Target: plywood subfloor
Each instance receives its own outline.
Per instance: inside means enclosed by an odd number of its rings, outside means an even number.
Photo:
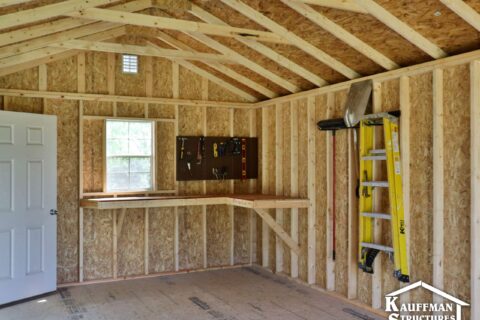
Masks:
[[[313,319],[318,320],[365,319],[374,320],[382,318],[346,302],[258,268],[241,268],[152,278],[73,287],[60,289],[59,293],[46,297],[44,303],[36,300],[6,308],[0,310],[0,319],[10,320],[33,319],[71,319],[117,319],[180,319],[213,320],[273,319],[278,320]]]

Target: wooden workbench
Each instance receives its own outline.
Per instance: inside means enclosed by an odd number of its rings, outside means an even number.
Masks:
[[[309,199],[293,198],[280,196],[253,194],[243,195],[228,194],[230,195],[205,195],[171,196],[139,197],[93,198],[95,199],[81,199],[79,207],[100,210],[122,209],[118,230],[120,234],[125,215],[126,209],[135,208],[173,207],[186,206],[221,205],[229,205],[253,209],[268,225],[295,253],[300,254],[300,248],[297,242],[293,240],[280,224],[275,221],[266,209],[295,208],[308,208],[310,204]]]

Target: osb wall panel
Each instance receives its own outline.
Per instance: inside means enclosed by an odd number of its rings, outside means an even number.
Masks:
[[[47,100],[45,106],[45,114],[57,115],[57,208],[58,212],[57,223],[57,277],[59,283],[63,283],[72,282],[77,280],[78,252],[78,198],[79,191],[78,182],[79,174],[78,169],[79,165],[78,132],[78,101]],[[55,82],[54,77],[51,82]]]
[[[77,75],[77,56],[72,57],[47,64],[47,90],[53,91],[70,92],[77,92],[77,77],[72,75]]]
[[[178,210],[179,232],[179,268],[182,270],[195,269],[203,267],[203,243],[202,208],[198,206],[197,207],[191,206],[189,207],[179,207]]]
[[[111,278],[113,275],[112,261],[113,239],[113,210],[96,210],[84,209],[84,280],[93,280],[107,278]]]
[[[20,72],[0,77],[0,87],[11,89],[21,89],[38,90],[38,68],[30,68],[32,69],[27,69]],[[8,97],[4,96],[4,110],[8,110],[20,112],[42,113],[43,102],[42,99],[36,98]]]
[[[156,127],[156,151],[157,163],[156,182],[158,190],[170,190],[175,189],[175,179],[174,174],[175,170],[174,165],[174,146],[173,142],[175,137],[174,123],[161,122],[157,122]]]
[[[174,119],[175,117],[175,109],[174,105],[153,104],[149,104],[148,115],[149,118],[157,118]]]
[[[103,116],[113,116],[113,106],[114,104],[110,102],[92,101],[84,101],[83,104],[83,111],[84,115]]]
[[[302,99],[298,101],[298,144],[299,148],[298,153],[298,185],[299,197],[308,198],[307,179],[308,181],[308,165],[307,161],[308,157],[308,151],[306,147],[308,144],[307,120],[308,122],[307,111],[307,99]],[[299,235],[299,244],[301,248],[301,253],[299,257],[299,278],[305,281],[307,280],[308,272],[307,258],[308,246],[308,214],[307,209],[299,209],[298,229]]]
[[[108,54],[100,52],[85,52],[85,84],[87,93],[97,93],[108,94],[108,82],[107,78],[108,72]]]
[[[470,301],[470,163],[470,132],[468,124],[470,123],[470,107],[469,74],[468,64],[454,68],[446,69],[444,73],[444,186],[444,208],[445,220],[444,229],[449,231],[445,233],[444,254],[444,289],[451,294],[465,301]]]
[[[42,99],[38,98],[11,97],[5,96],[4,99],[4,108],[7,112],[9,110],[18,112],[39,113],[43,113],[43,103]]]
[[[315,142],[316,180],[315,178],[316,188],[315,192],[316,196],[316,251],[316,264],[317,268],[316,273],[316,281],[319,286],[326,289],[326,260],[327,250],[329,250],[326,245],[327,237],[326,223],[328,210],[327,205],[327,173],[326,169],[327,157],[326,140],[331,138],[331,133],[325,131],[315,130]],[[318,121],[327,119],[327,99],[326,95],[322,95],[315,98],[315,120]]]
[[[267,108],[267,128],[265,128],[268,132],[268,143],[269,152],[266,159],[267,163],[267,170],[268,182],[262,182],[267,184],[267,194],[275,194],[276,180],[275,174],[276,170],[275,156],[276,132],[276,123],[275,106],[270,106],[272,107]],[[269,265],[272,271],[276,272],[276,234],[269,227]],[[268,210],[274,219],[276,219],[276,214],[275,210]]]
[[[169,60],[160,58],[153,58],[152,60],[153,82],[153,96],[158,97],[167,97],[172,98],[172,64]]]
[[[145,115],[145,108],[144,104],[136,103],[128,103],[118,102],[117,105],[117,116],[122,117],[126,117],[143,118]]]
[[[432,191],[433,179],[433,120],[432,73],[428,73],[410,78],[410,100],[411,106],[410,129],[410,222],[408,228],[410,240],[410,281],[413,283],[420,280],[432,283],[433,215],[433,195]],[[425,290],[415,290],[410,293],[412,301],[432,301],[432,294]]]
[[[84,120],[83,129],[83,192],[99,192],[103,191],[103,142],[104,120]]]
[[[144,273],[144,226],[145,210],[140,208],[141,209],[127,209],[121,232],[118,236],[118,242],[117,247],[119,248],[118,253],[118,276],[139,275]],[[117,219],[119,219],[119,214],[117,214]]]
[[[227,90],[213,82],[209,81],[208,84],[208,96],[209,100],[214,101],[221,101],[242,102],[246,102],[246,100]]]
[[[175,257],[174,256],[174,235],[175,225],[174,208],[151,208],[149,211],[149,273],[156,273],[170,271],[174,270]]]
[[[146,91],[146,76],[145,65],[146,57],[142,56],[138,57],[138,74],[128,74],[122,72],[122,56],[119,54],[115,54],[115,92],[117,95],[138,96],[144,96]]]

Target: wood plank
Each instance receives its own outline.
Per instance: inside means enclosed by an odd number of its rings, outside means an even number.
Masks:
[[[198,53],[200,52],[193,53],[189,51],[165,49],[159,47],[131,45],[115,43],[83,40],[69,40],[51,45],[54,47],[92,51],[111,52],[125,54],[123,53],[174,59],[205,61],[212,61],[226,63],[234,63],[234,60],[230,57],[224,55],[204,53]],[[0,66],[2,65],[0,59]]]
[[[282,105],[278,103],[275,107],[275,178],[275,195],[283,195],[283,158],[284,151],[283,132],[284,131],[283,124]],[[284,256],[283,245],[279,236],[277,235],[275,243],[276,249],[276,266],[275,271],[278,273],[283,271]],[[276,209],[276,221],[279,225],[283,227],[284,221],[284,214],[283,209]]]
[[[250,254],[249,261],[251,266],[256,260],[256,230],[257,226],[255,213],[253,210],[249,210],[250,218],[250,242],[249,240],[250,246]],[[248,113],[249,113],[249,137],[257,137],[257,123],[256,118],[257,120],[256,113],[257,112],[255,109],[251,109]],[[256,183],[257,179],[249,179],[249,193],[255,193],[257,185]]]
[[[231,237],[230,254],[230,265],[234,266],[235,262],[235,256],[234,258],[235,252],[235,219],[234,206],[229,206],[228,209],[230,220],[230,227],[231,225],[230,233]],[[229,113],[229,133],[230,137],[234,137],[234,110],[230,108]],[[229,191],[232,195],[233,194],[235,193],[235,187],[234,182],[235,182],[232,178],[229,182]]]
[[[460,0],[439,0],[447,7],[458,15],[467,22],[473,27],[480,32],[480,14],[465,2]]]
[[[307,256],[308,274],[308,278],[307,280],[308,284],[314,284],[316,281],[316,155],[316,147],[315,134],[317,130],[315,110],[315,97],[309,97],[307,101],[307,121],[308,119],[307,128],[308,141],[307,150],[307,171],[307,186],[308,198],[310,202],[310,206],[308,208],[308,247]]]
[[[132,13],[124,13],[106,9],[92,8],[79,11],[72,10],[67,15],[80,18],[113,22],[118,23],[157,28],[187,32],[197,32],[205,34],[235,38],[253,38],[259,41],[277,43],[285,43],[283,37],[270,32],[260,31],[251,29],[223,26],[178,19],[162,17],[152,16],[144,14]]]
[[[327,291],[335,291],[335,261],[333,255],[333,214],[332,210],[333,202],[334,201],[332,184],[333,180],[333,162],[332,158],[333,152],[333,146],[331,133],[326,133],[326,169],[327,191],[327,210],[325,227],[326,229],[326,287]],[[333,92],[327,93],[327,114],[326,118],[329,119],[333,116],[335,104],[335,97]]]
[[[373,266],[374,272],[372,276],[372,308],[377,309],[381,308],[383,298],[382,287],[382,260],[380,256],[378,256],[374,261]],[[378,82],[373,82],[373,113],[381,112],[382,108],[382,84]],[[381,219],[373,219],[373,233],[374,243],[381,243],[382,235],[382,223]],[[379,172],[382,164],[379,161],[375,161],[373,165],[373,181],[379,180]],[[382,211],[377,211],[381,204],[382,200],[378,195],[378,190],[373,199],[373,208],[375,212],[380,212]],[[375,128],[375,137],[383,136],[383,127],[379,128]],[[373,140],[376,148],[381,148],[383,147],[378,145],[378,138]]]
[[[297,255],[300,254],[300,248],[297,242],[294,241],[289,235],[282,227],[282,226],[277,223],[268,212],[268,211],[261,209],[254,209],[257,213],[262,219],[276,234],[276,235],[284,241],[290,249],[294,251]]]
[[[204,62],[205,64],[214,69],[247,86],[264,95],[269,98],[273,98],[277,96],[277,94],[265,87],[259,84],[227,67],[219,63],[215,62]],[[196,51],[182,42],[174,38],[167,34],[162,32],[157,32],[157,38],[166,43],[178,49],[192,52],[196,52]]]
[[[480,301],[480,61],[475,61],[470,64],[471,86],[471,124],[470,128],[471,132],[471,210],[471,295],[470,299],[471,303],[471,319],[476,319],[480,318],[480,307],[477,302]]]
[[[144,274],[147,275],[149,274],[149,208],[145,208],[144,211]]]
[[[61,2],[20,11],[4,15],[1,16],[0,23],[0,29],[12,28],[16,26],[56,17],[63,15],[71,11],[78,10],[82,10],[115,2],[114,0],[68,0]]]
[[[298,64],[265,45],[254,40],[248,39],[236,39],[239,41],[254,50],[260,53],[279,64],[288,70],[295,73],[300,76],[318,86],[322,86],[328,84],[325,80]],[[208,23],[220,25],[228,25],[227,23],[201,8],[193,4],[190,13]]]
[[[202,207],[202,228],[203,240],[202,238],[203,246],[203,261],[204,269],[208,267],[207,241],[207,208],[204,204]],[[209,83],[207,78],[202,77],[202,86],[201,90],[202,94],[202,99],[206,101],[208,100],[209,90]],[[202,109],[202,135],[207,137],[207,108],[205,105]],[[205,194],[207,193],[207,183],[205,179],[202,183],[202,193]]]
[[[358,231],[359,227],[358,216],[358,201],[356,195],[356,191],[359,167],[358,162],[358,151],[355,144],[354,137],[355,132],[353,130],[349,130],[348,135],[348,211],[348,278],[347,299],[357,299],[358,277]]]
[[[84,150],[83,143],[83,131],[84,127],[83,118],[83,114],[84,110],[83,101],[79,101],[79,130],[78,134],[79,154],[79,199],[83,198],[84,181],[83,180],[83,157],[84,159],[83,150]],[[84,282],[84,213],[83,208],[79,208],[79,271],[78,276],[79,282]],[[85,58],[85,54],[78,54],[77,61],[77,92],[85,92],[86,87]],[[47,66],[44,64],[39,67],[39,90],[43,91],[47,91]]]
[[[178,207],[174,206],[174,257],[175,271],[179,271],[179,218]],[[179,98],[179,64],[173,61],[172,66],[172,94],[173,98]],[[179,104],[174,104],[175,114],[174,134],[172,142],[174,146],[174,154],[177,154],[176,139],[179,133],[178,118],[179,120]],[[178,194],[179,187],[178,182],[176,178],[176,169],[174,172],[175,194]],[[174,159],[174,168],[176,168],[177,161],[175,156]]]
[[[25,3],[30,1],[32,0],[1,0],[0,3],[0,7],[4,7],[18,4]]]
[[[326,53],[295,34],[249,6],[238,0],[220,0],[224,3],[266,28],[278,35],[280,35],[286,39],[292,44],[296,46],[318,60],[350,79],[360,77],[358,73]]]
[[[290,129],[291,127],[290,136],[291,157],[290,160],[290,172],[291,188],[290,193],[292,197],[297,197],[299,192],[298,179],[298,156],[299,152],[298,137],[298,102],[293,100],[290,104]],[[291,208],[291,237],[295,242],[299,242],[298,225],[298,214],[299,212],[297,208]],[[291,253],[291,278],[298,278],[299,274],[299,255],[292,250]]]
[[[365,9],[373,16],[400,35],[435,59],[446,57],[448,55],[442,49],[429,40],[381,6],[372,0],[356,0],[356,3]]]
[[[5,96],[24,97],[41,98],[65,100],[101,101],[110,102],[144,103],[163,104],[177,104],[187,106],[211,106],[229,108],[247,108],[252,105],[250,103],[232,102],[210,101],[195,100],[172,98],[143,97],[137,96],[126,96],[103,94],[93,94],[85,93],[65,92],[45,91],[10,89],[0,88],[0,94]]]
[[[309,6],[302,3],[291,0],[280,0],[285,4],[314,23],[330,33],[348,45],[387,70],[396,69],[400,66],[381,53],[340,26]]]
[[[124,222],[126,213],[126,208],[121,208],[120,215],[117,224],[117,237],[120,237]]]
[[[410,79],[406,76],[400,77],[400,109],[401,113],[400,122],[400,147],[401,153],[403,202],[405,224],[407,227],[406,256],[410,257],[411,232],[410,231],[410,207],[411,209],[410,192],[410,165],[411,167],[410,146],[411,141],[410,132],[411,107],[410,86]],[[401,303],[410,303],[410,292],[406,292],[401,295],[400,299]],[[404,287],[408,285],[408,283],[401,283],[400,286]],[[409,257],[408,265],[410,271],[411,270],[410,266],[411,264]]]
[[[368,11],[367,11],[360,6],[355,3],[355,0],[295,0],[295,1],[308,4],[319,6],[336,9],[341,10],[348,11],[365,14],[368,14]]]
[[[112,269],[113,279],[117,279],[118,267],[118,243],[117,222],[117,214],[116,210],[112,210],[112,215],[113,229],[112,234],[113,232],[113,241],[112,248],[113,246],[112,255]]]
[[[261,122],[262,126],[261,148],[262,164],[262,193],[267,194],[269,190],[268,187],[269,178],[268,161],[268,154],[270,150],[268,142],[269,138],[268,127],[268,112],[267,108],[262,108],[261,112],[262,116]],[[262,220],[262,266],[268,269],[269,265],[269,230],[267,222],[264,220]]]

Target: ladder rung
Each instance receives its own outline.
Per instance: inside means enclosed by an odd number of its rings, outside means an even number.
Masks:
[[[373,218],[384,219],[390,220],[391,219],[391,215],[387,213],[383,213],[369,212],[362,212],[361,215],[365,217],[369,217]]]
[[[368,152],[371,154],[386,154],[386,153],[385,149],[372,149]]]
[[[394,249],[391,247],[386,246],[377,244],[371,243],[362,242],[361,245],[363,247],[370,248],[386,252],[394,252]]]
[[[388,181],[365,181],[361,183],[363,185],[361,186],[374,187],[383,187],[388,188],[389,186]]]
[[[386,155],[374,155],[370,156],[364,156],[363,155],[362,160],[386,160]]]

